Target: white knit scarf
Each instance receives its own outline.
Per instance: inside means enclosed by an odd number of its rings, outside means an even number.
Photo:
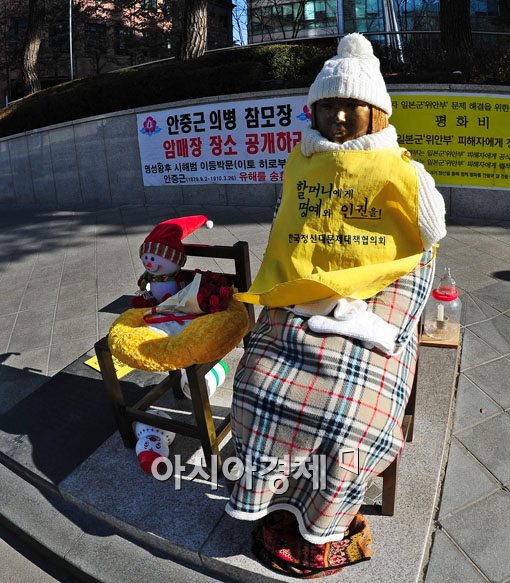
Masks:
[[[397,134],[394,126],[390,125],[386,128],[373,134],[368,134],[355,139],[347,141],[342,144],[338,144],[330,141],[323,137],[317,130],[307,127],[302,134],[301,148],[301,152],[305,157],[309,157],[315,153],[340,150],[375,150],[398,145],[397,138]]]

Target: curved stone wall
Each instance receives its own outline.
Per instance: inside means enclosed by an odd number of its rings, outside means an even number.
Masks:
[[[184,102],[174,102],[93,117],[48,127],[0,139],[0,206],[35,204],[65,208],[165,202],[171,205],[208,203],[217,205],[240,204],[263,206],[273,206],[280,186],[276,184],[230,185],[226,184],[144,187],[142,180],[137,135],[136,114],[154,110],[182,106]],[[449,215],[455,217],[499,218],[510,215],[510,191],[454,187],[441,187]],[[510,95],[510,87],[461,85],[388,85],[390,93],[408,91],[456,93],[461,92]],[[306,94],[306,88],[258,93],[240,94],[187,101],[186,105],[217,102],[247,100],[259,97]]]

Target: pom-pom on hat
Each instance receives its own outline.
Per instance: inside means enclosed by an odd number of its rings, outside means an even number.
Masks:
[[[380,70],[379,60],[375,57],[371,43],[362,35],[358,33],[352,33],[342,38],[338,44],[337,55],[331,58],[325,62],[322,69],[311,86],[308,95],[308,106],[323,98],[349,98],[358,99],[381,109],[391,116],[392,110],[391,99],[387,91],[385,83]]]
[[[196,215],[167,220],[160,223],[156,226],[146,238],[140,248],[139,253],[140,257],[147,253],[157,255],[165,258],[173,262],[182,267],[187,259],[182,240],[204,225],[208,228],[213,228],[213,222],[209,220],[203,215]]]

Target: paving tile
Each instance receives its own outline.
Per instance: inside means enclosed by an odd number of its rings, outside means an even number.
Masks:
[[[461,320],[462,324],[467,326],[490,318],[499,314],[499,311],[495,309],[483,301],[467,292],[462,292],[459,294],[462,304],[462,316]]]
[[[12,314],[17,312],[22,299],[20,293],[12,293],[12,282],[10,282],[9,287],[11,291],[5,294],[1,294],[0,299],[0,315],[5,315]]]
[[[29,310],[37,308],[41,306],[51,306],[57,304],[58,289],[54,281],[53,287],[47,288],[36,288],[28,289],[23,296],[20,307],[20,310]]]
[[[34,271],[31,275],[27,283],[26,291],[33,291],[49,289],[58,289],[58,285],[60,280],[61,274],[61,266],[52,269],[52,273],[50,274],[39,273],[38,271]]]
[[[59,268],[62,264],[65,258],[66,254],[65,249],[52,249],[51,251],[47,251],[43,252],[39,255],[37,265],[37,269],[48,267],[54,270]]]
[[[143,272],[143,267],[136,276],[132,271],[129,273],[115,275],[115,274],[100,276],[98,276],[97,285],[98,294],[99,293],[109,288],[116,288],[121,295],[123,289],[124,290],[128,289],[133,293],[137,288],[137,280]]]
[[[4,352],[7,348],[8,343],[16,318],[16,314],[12,314],[4,316],[0,316],[0,352]]]
[[[450,238],[452,238],[462,243],[467,247],[475,245],[480,242],[486,240],[486,237],[479,232],[468,227],[459,225],[447,225],[447,232]]]
[[[21,370],[4,364],[0,369],[0,415],[2,415],[36,390],[48,380],[47,376],[34,372]]]
[[[123,290],[111,288],[110,289],[102,290],[100,289],[98,292],[98,309],[99,311],[103,310],[120,298],[123,294]],[[132,295],[136,290],[136,286],[132,286],[128,295]]]
[[[473,293],[473,296],[482,300],[499,311],[504,312],[510,308],[510,282],[497,281],[499,282],[487,286],[478,290]]]
[[[212,229],[201,229],[195,232],[195,235],[201,244],[217,245],[232,245],[237,242],[238,238],[233,235],[228,229],[222,226],[218,226]]]
[[[95,243],[93,235],[88,237],[84,244],[83,241],[83,237],[76,231],[80,227],[75,224],[70,227],[69,231],[65,237],[65,251],[66,249],[65,263],[71,263],[71,265],[79,261],[94,261],[95,253]]]
[[[506,358],[502,358],[492,362],[467,370],[464,374],[502,407],[506,410],[510,405],[510,360]]]
[[[260,262],[263,260],[265,252],[267,248],[267,244],[260,244],[262,245],[257,245],[251,246],[249,250],[251,255],[255,256]]]
[[[364,504],[381,504],[382,496],[382,482],[383,481],[379,480],[380,483],[376,484],[375,482],[372,482],[365,493]]]
[[[450,536],[491,581],[498,582],[505,580],[510,576],[510,554],[508,550],[510,546],[510,494],[505,491],[499,491],[461,511],[446,518],[443,523],[443,527]]]
[[[444,482],[439,515],[439,521],[448,514],[457,510],[479,499],[493,491],[500,489],[500,485],[485,469],[480,463],[461,446],[454,437],[451,443]]]
[[[492,224],[494,225],[473,226],[473,229],[479,232],[484,235],[506,243],[510,246],[510,229],[506,227],[501,224]]]
[[[89,294],[91,295],[79,296],[67,301],[59,301],[57,306],[55,318],[56,321],[63,320],[70,318],[84,315],[95,314],[97,310],[97,301],[96,294]]]
[[[188,566],[184,566],[178,560],[174,562],[175,556],[175,551],[171,552],[164,548],[160,551],[158,547],[164,547],[164,542],[159,537],[149,534],[145,535],[147,539],[152,538],[148,543],[138,541],[127,534],[123,536],[110,527],[106,526],[99,530],[96,526],[93,532],[85,532],[65,555],[65,560],[83,570],[95,581],[122,581],[122,583],[139,583],[143,581],[151,581],[151,583],[166,583],[170,581],[182,583],[217,583],[222,580],[201,573],[203,567],[199,562],[198,555],[192,558],[186,556]]]
[[[99,312],[98,316],[99,338],[101,338],[107,334],[108,334],[110,328],[112,323],[118,316],[118,314],[105,313]]]
[[[457,390],[454,425],[453,429],[454,433],[468,427],[475,425],[484,421],[495,414],[502,412],[502,409],[467,377],[465,373],[461,373],[459,379]],[[476,372],[476,368],[471,370]],[[482,365],[481,368],[488,365]]]
[[[15,236],[10,240],[11,264],[11,270],[21,273],[31,272],[35,267],[41,240],[43,240],[45,233],[33,233],[25,236],[18,225]]]
[[[96,313],[70,318],[63,320],[56,321],[54,325],[52,340],[52,344],[59,344],[65,340],[72,340],[84,337],[91,337],[97,335],[97,322]]]
[[[454,276],[457,282],[457,287],[467,292],[473,293],[492,285],[498,280],[488,274],[491,270],[486,269],[483,265],[481,266],[476,266],[472,269],[468,268],[461,270],[457,270],[454,272]]]
[[[510,482],[510,449],[508,445],[510,442],[510,415],[503,413],[488,420],[483,423],[456,433],[456,438],[500,481],[505,484]]]
[[[477,243],[476,246],[477,251],[485,252],[490,255],[503,260],[508,261],[510,257],[510,246],[501,241],[499,241],[491,237],[486,237],[486,235],[483,240]]]
[[[60,269],[52,264],[39,264],[39,260],[37,265],[30,277],[30,281],[37,280],[41,278],[47,278],[49,283],[52,279],[55,283],[55,281],[60,273]]]
[[[501,354],[506,354],[510,353],[510,317],[501,314],[483,322],[475,324],[469,326],[469,329],[480,338]]]
[[[92,280],[67,284],[61,286],[59,294],[59,302],[61,301],[65,302],[66,301],[71,300],[81,295],[90,295],[96,293],[96,282],[93,278]]]
[[[212,491],[210,485],[198,480],[182,480],[180,490],[176,489],[173,476],[169,481],[159,481],[141,471],[134,451],[125,449],[117,431],[112,437],[107,440],[71,474],[59,483],[59,488],[98,509],[124,521],[168,540],[184,553],[195,552],[204,544],[217,521],[221,518],[225,504],[225,486],[219,491]],[[174,462],[176,452],[181,456],[181,460],[186,466],[183,477],[189,476],[191,468],[187,461],[198,448],[196,440],[191,440],[178,435],[172,444],[169,459]],[[140,494],[143,490],[145,500],[159,500],[158,504],[169,510],[161,513],[155,512],[151,504],[140,503]]]
[[[19,313],[16,323],[14,332],[17,333],[26,332],[30,332],[34,330],[34,327],[42,327],[53,323],[55,308],[52,306],[47,307],[41,306],[41,308],[36,310],[26,310]]]
[[[435,534],[430,560],[428,565],[425,579],[425,583],[484,583],[488,580],[484,578],[470,560],[466,557],[446,534],[442,530],[437,530]]]
[[[447,237],[440,241],[439,246],[438,252],[437,256],[439,257],[445,254],[452,254],[455,252],[464,250],[466,247],[465,241],[461,241],[453,237],[455,235],[450,233],[451,229],[451,226],[447,226]]]
[[[8,348],[9,352],[22,352],[37,348],[41,348],[49,346],[51,336],[52,324],[48,323],[40,325],[34,320],[32,330],[18,329],[17,325],[15,326]]]
[[[131,256],[126,248],[125,240],[121,252],[105,253],[99,253],[97,260],[97,270],[98,274],[121,272],[121,273],[126,269],[133,269],[133,266],[131,262]]]
[[[466,246],[465,248],[449,252],[444,254],[445,258],[449,259],[452,272],[467,269],[467,267],[471,267],[476,271],[478,266],[499,265],[501,261],[488,253],[480,252],[470,246]],[[470,245],[475,245],[477,241],[481,242],[486,240],[486,238],[474,232],[468,236],[474,241]]]
[[[502,356],[468,329],[466,329],[463,334],[462,349],[461,371],[470,368]]]
[[[61,281],[61,285],[65,286],[69,284],[73,284],[80,283],[86,281],[95,279],[94,267],[94,263],[92,261],[91,265],[85,268],[68,268],[67,266],[62,275]]]
[[[97,272],[97,276],[98,280],[109,280],[113,281],[127,277],[132,278],[134,275],[134,266],[130,257],[124,257],[124,258],[115,260],[110,264],[107,263],[103,264],[98,263]],[[139,269],[142,264],[138,257],[136,257],[136,267]]]
[[[63,342],[52,344],[50,351],[49,366],[48,368],[50,376],[63,369],[76,359],[92,348],[97,339],[96,334],[93,335],[72,339],[67,339]]]
[[[17,369],[23,369],[32,372],[45,375],[48,369],[48,365],[49,345],[40,348],[36,348],[17,352],[15,351],[8,352],[3,364]]]
[[[58,493],[40,489],[2,465],[0,465],[0,477],[2,485],[0,492],[0,503],[4,517],[21,530],[29,540],[33,540],[44,547],[57,551],[63,558],[74,542],[78,540],[83,534],[83,530],[71,520],[64,518],[65,512],[61,495]],[[10,583],[16,583],[16,580],[5,577],[5,562],[3,564],[1,580]],[[25,580],[26,583],[42,581],[38,578],[31,580]]]

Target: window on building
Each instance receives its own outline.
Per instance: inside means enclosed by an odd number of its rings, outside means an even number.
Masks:
[[[304,10],[304,19],[307,21],[313,21],[315,18],[315,2],[313,1],[309,1],[305,3]]]
[[[129,44],[132,37],[133,33],[132,29],[125,27],[116,27],[115,30],[115,55],[127,55],[129,52]]]
[[[292,18],[293,16],[294,11],[293,9],[294,7],[292,3],[288,4],[284,4],[282,7],[282,15],[286,18]]]
[[[68,44],[69,40],[69,26],[68,21],[63,21],[61,22],[57,22],[53,24],[49,27],[48,36],[48,43],[51,48],[58,49],[62,49]]]
[[[165,18],[170,19],[173,15],[173,0],[164,0],[163,5],[163,13],[165,17]]]
[[[224,27],[228,26],[228,12],[226,7],[220,6],[215,6],[209,10],[208,15],[214,23],[215,26],[220,27]]]
[[[107,29],[105,24],[87,22],[85,25],[85,49],[90,51],[91,50],[104,50],[106,46],[107,42]]]
[[[24,37],[26,33],[27,27],[27,19],[23,18],[12,18],[10,21],[8,31],[10,36],[15,38]]]
[[[300,1],[286,2],[252,6],[250,22],[253,35],[265,35],[271,32],[278,34],[292,32],[296,32],[296,29],[325,29],[329,27],[336,27],[337,15],[337,0],[311,0],[306,2]]]

